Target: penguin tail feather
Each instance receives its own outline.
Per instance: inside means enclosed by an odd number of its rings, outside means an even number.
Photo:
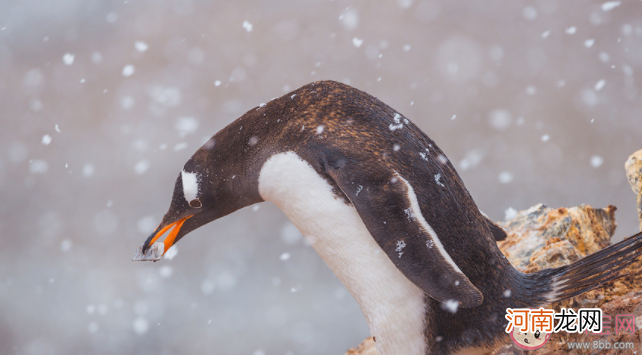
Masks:
[[[583,258],[572,264],[557,268],[543,270],[531,275],[542,281],[548,279],[548,287],[543,288],[539,296],[547,303],[551,303],[568,299],[601,286],[607,282],[629,275],[622,272],[636,258],[642,255],[642,232]]]

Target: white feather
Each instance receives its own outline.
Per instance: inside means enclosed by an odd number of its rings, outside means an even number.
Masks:
[[[259,190],[263,199],[277,205],[310,242],[321,257],[348,289],[360,306],[369,325],[371,334],[376,337],[376,347],[379,355],[426,355],[427,351],[424,337],[425,319],[424,293],[400,272],[371,236],[355,208],[336,198],[330,185],[305,161],[292,151],[272,156],[262,167],[259,180]]]
[[[192,173],[182,170],[181,174],[184,197],[188,203],[193,200],[197,198],[200,188],[199,184],[200,180],[197,173]]]

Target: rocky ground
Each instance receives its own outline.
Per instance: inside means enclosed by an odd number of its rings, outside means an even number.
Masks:
[[[611,244],[610,240],[616,229],[615,214],[616,209],[613,205],[602,209],[585,205],[569,208],[552,208],[539,204],[527,210],[518,212],[515,217],[502,225],[509,237],[497,245],[515,267],[524,272],[533,272],[543,269],[567,265],[599,250]],[[606,284],[602,287],[571,299],[550,305],[552,308],[571,307],[576,310],[585,307],[600,307],[604,314],[614,317],[618,314],[634,314],[636,318],[636,335],[627,334],[598,336],[590,334],[585,335],[562,333],[555,333],[546,346],[532,353],[537,355],[566,353],[575,354],[636,354],[642,341],[642,260],[637,260],[623,271],[626,276]],[[642,231],[642,149],[632,155],[626,162],[625,167],[628,179],[634,192],[638,197],[638,210],[640,218],[640,227]],[[632,342],[636,345],[634,350],[568,350],[567,342],[596,342]],[[350,349],[345,355],[377,355],[372,338],[368,338],[355,349]],[[495,355],[526,353],[509,342],[491,354]]]

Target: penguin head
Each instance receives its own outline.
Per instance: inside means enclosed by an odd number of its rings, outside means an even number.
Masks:
[[[243,207],[262,201],[258,192],[258,177],[252,173],[253,169],[247,169],[247,157],[240,157],[222,146],[218,150],[215,144],[218,140],[216,135],[202,147],[185,163],[176,180],[170,207],[157,228],[147,239],[143,245],[143,254],[147,251],[156,240],[169,231],[168,235],[164,241],[164,253],[188,233],[210,222],[227,215]]]

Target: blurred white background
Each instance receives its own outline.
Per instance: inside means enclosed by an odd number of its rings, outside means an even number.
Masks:
[[[309,82],[324,79],[338,80],[369,92],[413,120],[435,140],[454,163],[481,209],[499,221],[509,207],[522,210],[542,201],[552,207],[588,204],[598,207],[617,205],[618,240],[637,231],[635,199],[626,181],[623,165],[629,154],[642,147],[642,1],[442,1],[420,0],[374,1],[319,0],[273,1],[142,0],[117,1],[45,0],[0,0],[0,231],[0,354],[341,354],[370,333],[357,305],[301,235],[272,204],[250,207],[200,229],[181,240],[176,258],[155,263],[131,263],[133,252],[159,222],[168,207],[175,179],[185,161],[206,139],[251,108]]]

